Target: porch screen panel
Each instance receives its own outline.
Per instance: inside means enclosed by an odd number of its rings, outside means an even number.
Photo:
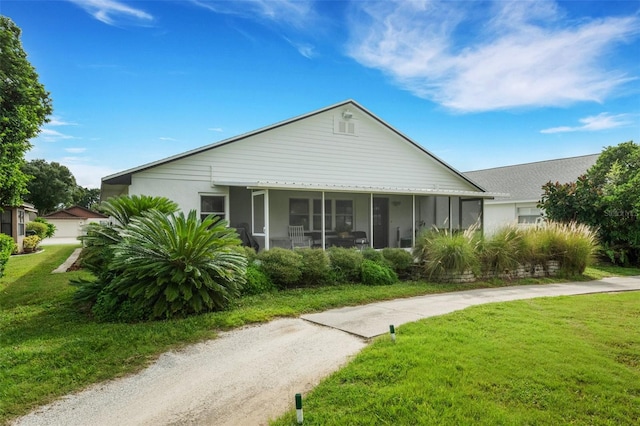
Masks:
[[[252,229],[254,234],[260,234],[262,235],[265,231],[266,224],[265,217],[265,194],[257,194],[253,196],[253,227]]]
[[[449,197],[443,196],[437,196],[435,200],[435,224],[437,228],[449,228],[449,217],[450,213],[449,208]]]
[[[313,199],[313,230],[319,231],[322,230],[322,200],[318,199]],[[332,204],[331,200],[325,199],[325,230],[329,231],[333,229],[332,218]]]
[[[476,224],[481,227],[482,200],[476,199],[470,199],[468,200],[462,200],[461,205],[461,223],[462,229],[467,229],[472,226]]]
[[[336,212],[335,216],[336,220],[336,227],[340,226],[345,225],[353,229],[353,200],[336,200]]]
[[[289,200],[289,225],[294,226],[303,226],[305,230],[309,230],[309,199],[295,199],[293,198]]]

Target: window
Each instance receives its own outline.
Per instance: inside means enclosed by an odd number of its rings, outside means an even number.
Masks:
[[[521,207],[517,209],[518,215],[518,224],[535,224],[537,219],[542,216],[542,212],[540,209],[533,207],[529,207],[523,208]]]
[[[25,211],[20,209],[18,211],[18,235],[21,236],[25,235]]]
[[[302,226],[308,230],[309,228],[309,199],[290,199],[289,202],[289,225],[294,226]]]
[[[1,225],[0,232],[10,236],[13,236],[12,224],[12,210],[10,209],[6,209],[8,210],[3,210],[1,214]]]
[[[313,230],[322,230],[322,200],[318,199],[313,199]],[[329,231],[333,229],[332,222],[332,204],[331,200],[325,199],[325,230]]]
[[[296,226],[304,226],[304,230],[317,231],[322,231],[322,199],[297,199],[293,198],[289,200],[289,225]],[[325,199],[325,231],[331,231],[339,224],[345,224],[353,229],[353,200],[335,200]]]
[[[201,196],[201,205],[200,210],[201,220],[204,220],[207,216],[212,215],[216,215],[222,219],[226,219],[225,208],[225,196]]]
[[[345,225],[352,229],[354,224],[353,219],[353,200],[336,200],[335,204],[336,206],[336,212],[335,219],[336,227]]]

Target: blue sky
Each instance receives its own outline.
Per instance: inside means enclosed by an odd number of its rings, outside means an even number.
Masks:
[[[23,46],[53,100],[54,114],[33,143],[27,159],[41,158],[68,166],[81,186],[99,187],[101,177],[249,131],[352,98],[382,119],[460,171],[601,152],[602,148],[630,140],[640,142],[640,1],[352,1],[65,0],[0,0],[0,13],[13,19],[22,30]]]

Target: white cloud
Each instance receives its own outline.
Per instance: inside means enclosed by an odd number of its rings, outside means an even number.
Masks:
[[[77,123],[64,121],[63,119],[57,116],[52,116],[49,118],[49,122],[46,122],[47,126],[73,126],[77,125]]]
[[[81,153],[86,151],[86,148],[80,147],[74,147],[76,148],[71,147],[69,148],[65,148],[65,151],[71,153],[78,154],[76,153]]]
[[[159,137],[160,140],[165,141],[176,141],[178,140],[170,137]]]
[[[464,112],[483,111],[521,107],[558,106],[583,101],[601,101],[630,79],[624,72],[607,69],[605,60],[614,46],[638,35],[640,28],[638,16],[614,17],[573,22],[562,20],[562,12],[554,1],[494,1],[489,8],[485,3],[440,1],[407,2],[401,1],[355,3],[354,19],[350,23],[351,38],[348,54],[365,66],[379,69],[391,76],[399,85],[420,97],[432,100],[454,110]]]
[[[216,128],[208,128],[209,131],[219,132],[223,132],[223,129],[219,127],[214,127]]]
[[[578,120],[583,125],[577,126],[563,126],[550,128],[541,130],[540,133],[550,134],[568,132],[591,131],[597,131],[632,125],[634,124],[630,114],[625,114],[611,115],[608,113],[602,113],[596,116],[591,116]]]
[[[43,128],[37,138],[42,140],[46,142],[56,142],[62,140],[75,139],[74,137],[60,132],[52,129]]]
[[[291,45],[303,56],[309,59],[311,59],[316,56],[315,50],[314,46],[308,43],[302,42],[295,42],[285,37],[285,40]]]
[[[153,16],[143,10],[134,8],[127,5],[120,1],[114,0],[67,0],[82,8],[96,19],[108,25],[117,25],[123,22],[135,24],[148,24],[154,20]]]
[[[297,28],[305,28],[316,15],[311,1],[291,0],[257,0],[235,1],[203,0],[191,0],[194,4],[217,13],[235,15],[251,19],[266,19],[272,22],[285,25],[291,25]]]

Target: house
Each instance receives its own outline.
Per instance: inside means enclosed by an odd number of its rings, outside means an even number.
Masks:
[[[348,100],[282,122],[190,151],[102,178],[101,199],[126,194],[164,196],[176,202],[183,211],[196,210],[202,216],[215,214],[228,220],[231,226],[245,228],[258,242],[261,248],[290,245],[288,226],[302,226],[306,235],[312,237],[316,246],[324,248],[336,244],[344,245],[345,241],[336,237],[337,227],[366,234],[366,244],[375,248],[412,246],[419,228],[432,226],[460,229],[482,222],[483,202],[492,195],[463,175],[353,100]]]
[[[489,233],[507,224],[516,223],[522,226],[527,226],[533,224],[544,214],[537,206],[543,195],[542,186],[549,181],[563,183],[575,182],[578,177],[586,173],[588,169],[596,163],[599,154],[588,155],[521,164],[474,171],[464,173],[468,178],[494,193],[508,194],[508,196],[497,196],[493,199],[485,201],[484,216],[484,232]]]
[[[83,228],[91,222],[100,223],[108,222],[109,218],[106,216],[83,207],[77,205],[42,216],[50,223],[56,226],[55,238],[76,238],[84,234]]]
[[[16,244],[19,253],[23,252],[23,240],[26,235],[26,224],[34,219],[37,215],[37,211],[33,205],[28,203],[24,203],[19,206],[12,207],[10,206],[5,206],[0,208],[1,213],[0,228],[1,233],[11,236]]]

